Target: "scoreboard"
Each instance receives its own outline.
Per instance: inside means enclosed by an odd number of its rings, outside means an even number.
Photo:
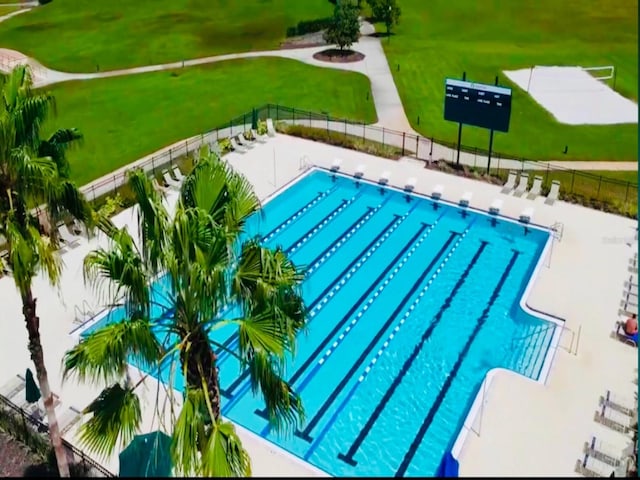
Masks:
[[[502,132],[508,132],[511,112],[511,88],[477,83],[454,79],[446,79],[445,86],[444,119],[463,124],[475,126]]]

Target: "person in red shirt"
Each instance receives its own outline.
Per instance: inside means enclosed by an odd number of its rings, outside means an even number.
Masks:
[[[624,329],[625,333],[630,336],[636,335],[638,332],[638,326],[637,315],[635,314],[631,314],[633,315],[629,318],[628,318],[625,324]]]

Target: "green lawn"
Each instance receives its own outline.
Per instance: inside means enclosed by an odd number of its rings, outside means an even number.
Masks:
[[[206,66],[177,70],[94,80],[68,82],[51,86],[50,91],[56,96],[58,116],[46,125],[48,131],[56,127],[78,127],[85,137],[82,147],[68,153],[74,179],[81,185],[179,140],[210,130],[256,107],[269,103],[289,105],[316,112],[325,111],[334,116],[351,118],[367,122],[376,122],[375,110],[371,97],[369,80],[365,75],[310,66],[291,60],[272,58],[227,61]]]
[[[468,80],[490,83],[499,75],[500,83],[514,88],[510,133],[495,133],[493,150],[515,156],[542,160],[561,159],[637,161],[638,155],[638,125],[596,126],[571,126],[560,124],[528,95],[507,80],[502,71],[529,67],[533,65],[570,65],[593,66],[614,65],[617,73],[616,89],[625,96],[638,100],[638,0],[620,0],[616,2],[601,0],[455,0],[397,0],[402,9],[402,16],[395,35],[382,41],[408,117],[414,128],[424,135],[450,141],[457,141],[457,124],[443,120],[444,77],[460,78],[465,70]],[[464,126],[462,144],[488,149],[489,131]],[[569,146],[567,155],[562,155],[565,145]],[[377,25],[378,31],[384,31],[384,25]]]
[[[0,4],[0,16],[3,16],[9,14],[18,10],[22,8],[18,6],[9,6]]]
[[[98,66],[102,71],[127,67],[170,62],[226,53],[279,48],[279,42],[285,38],[286,29],[296,25],[299,21],[323,18],[332,15],[333,5],[326,0],[93,0],[57,0],[0,24],[0,45],[18,50],[37,59],[47,67],[70,72],[94,72]]]

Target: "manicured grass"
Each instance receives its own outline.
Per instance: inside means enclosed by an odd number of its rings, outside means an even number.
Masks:
[[[21,7],[17,6],[9,6],[0,4],[0,16],[3,16],[11,13],[21,9]]]
[[[331,15],[334,7],[326,0],[103,0],[56,0],[29,12],[0,24],[0,45],[21,51],[53,69],[72,72],[93,72],[99,67],[101,71],[128,67],[171,62],[213,55],[236,52],[276,49],[285,37],[286,29],[296,25],[299,21],[323,18]]]
[[[95,80],[69,82],[55,85],[48,89],[56,96],[58,116],[47,123],[47,130],[59,127],[78,127],[84,135],[84,145],[68,154],[74,179],[81,185],[179,140],[213,129],[251,109],[267,103],[290,105],[316,112],[325,111],[334,116],[375,123],[376,117],[368,78],[361,74],[309,66],[296,61],[276,58],[261,58],[230,61],[192,68]]]
[[[398,0],[402,10],[401,22],[396,29],[396,34],[382,42],[408,117],[414,128],[426,136],[451,141],[457,141],[457,124],[443,120],[444,82],[446,77],[460,78],[465,70],[468,80],[492,84],[498,74],[501,83],[514,89],[510,133],[495,133],[493,150],[514,156],[540,160],[618,160],[635,161],[638,157],[638,126],[634,124],[609,126],[571,126],[560,124],[528,95],[506,79],[502,71],[527,68],[533,65],[603,66],[614,65],[616,70],[616,91],[636,101],[638,97],[638,0],[601,1],[567,0],[527,0],[523,1],[473,0]],[[488,148],[489,132],[483,129],[464,126],[461,143],[474,147]],[[561,154],[566,146],[570,147],[566,155]],[[384,25],[377,25],[378,31],[384,31]]]

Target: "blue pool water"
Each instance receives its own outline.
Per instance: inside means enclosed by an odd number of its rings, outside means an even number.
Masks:
[[[261,235],[266,246],[282,246],[296,263],[308,268],[302,291],[310,312],[308,333],[299,337],[296,357],[287,362],[286,377],[302,396],[308,420],[301,430],[289,436],[278,436],[271,432],[263,415],[264,402],[249,391],[248,378],[234,357],[219,351],[219,364],[225,416],[335,476],[434,476],[442,458],[456,438],[479,387],[489,369],[502,366],[537,380],[540,374],[556,325],[522,312],[519,302],[549,236],[545,231],[463,210],[323,171],[313,171],[265,205],[263,217],[253,216],[247,224],[248,235]],[[213,332],[211,337],[232,348],[238,343],[232,327]],[[153,375],[183,391],[183,379],[165,367]],[[124,316],[117,308],[86,332]],[[162,279],[154,287],[159,291],[168,286]],[[162,307],[156,307],[155,315],[163,315]]]

